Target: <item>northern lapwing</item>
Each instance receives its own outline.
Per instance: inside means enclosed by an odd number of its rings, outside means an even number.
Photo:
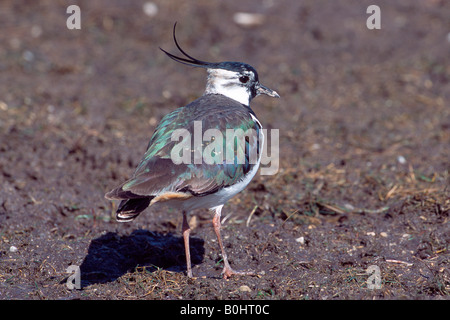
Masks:
[[[190,228],[186,217],[190,211],[201,208],[207,208],[215,212],[212,222],[219,244],[224,264],[223,275],[225,279],[235,274],[241,275],[254,274],[250,272],[236,272],[230,267],[221,238],[221,212],[225,203],[245,188],[256,174],[260,164],[264,137],[261,124],[249,105],[251,100],[262,93],[272,97],[280,97],[276,92],[262,85],[259,81],[257,71],[250,65],[240,62],[221,62],[215,63],[198,60],[189,55],[180,47],[175,35],[176,23],[173,29],[173,36],[176,47],[186,57],[178,57],[160,48],[171,59],[186,65],[205,68],[208,74],[205,92],[201,97],[183,107],[178,108],[164,117],[156,128],[148,146],[147,150],[132,177],[104,196],[111,200],[121,200],[116,213],[117,220],[123,222],[133,220],[149,206],[158,203],[164,203],[179,209],[183,215],[182,233],[184,240],[188,278],[192,276],[189,242]],[[224,149],[212,148],[205,155],[211,155],[214,161],[199,161],[198,157],[218,136],[189,144],[187,148],[180,148],[180,139],[173,139],[174,131],[195,135],[196,126],[200,125],[203,134],[210,128],[224,135],[233,133],[237,137],[231,139],[232,143],[219,143]],[[174,154],[178,156],[183,151],[190,153],[189,161],[174,161]],[[244,143],[236,143],[240,137]],[[251,154],[256,154],[253,162]]]

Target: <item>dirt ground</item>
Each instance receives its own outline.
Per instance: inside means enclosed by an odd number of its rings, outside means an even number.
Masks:
[[[282,300],[349,299],[450,299],[449,241],[450,180],[450,2],[445,0],[366,1],[154,1],[152,6],[144,1],[71,1],[81,7],[81,30],[67,29],[67,1],[4,1],[0,6],[0,299],[271,299]],[[182,215],[171,208],[149,209],[131,223],[117,223],[114,216],[117,203],[106,200],[103,194],[130,176],[142,157],[155,126],[164,115],[203,94],[206,71],[177,64],[162,53],[158,47],[177,53],[172,40],[172,26],[176,20],[179,40],[191,55],[207,61],[246,61],[258,70],[261,82],[281,94],[281,100],[258,96],[251,105],[265,128],[280,130],[279,170],[276,175],[257,175],[248,188],[223,207],[223,235],[232,268],[258,271],[258,276],[221,279],[222,261],[208,210],[200,210],[190,217],[194,280],[187,278],[181,229]],[[368,30],[366,8],[375,2],[381,9],[381,30]],[[79,266],[82,288],[71,290],[67,287],[68,266]],[[235,20],[237,12],[258,13],[257,19],[247,26]]]

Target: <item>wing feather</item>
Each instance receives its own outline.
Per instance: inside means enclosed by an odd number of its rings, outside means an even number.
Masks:
[[[131,178],[105,195],[109,199],[129,199],[145,197],[152,197],[168,192],[178,192],[189,193],[196,196],[202,196],[215,192],[224,187],[229,186],[241,180],[254,165],[249,157],[250,149],[260,151],[259,140],[260,125],[252,116],[253,112],[250,108],[222,95],[205,95],[184,107],[177,109],[163,118],[153,134],[146,152]],[[234,143],[234,163],[226,163],[225,156],[222,163],[208,164],[204,161],[200,164],[193,164],[193,157],[190,164],[175,164],[171,158],[171,151],[178,142],[171,140],[172,132],[177,129],[187,129],[193,138],[194,126],[194,121],[201,121],[203,133],[208,129],[219,129],[222,133],[229,129],[243,129],[236,136],[237,140],[244,139],[244,144]],[[238,155],[239,151],[246,156],[242,162]],[[241,133],[250,133],[250,137],[243,137]],[[222,146],[226,146],[225,135]]]

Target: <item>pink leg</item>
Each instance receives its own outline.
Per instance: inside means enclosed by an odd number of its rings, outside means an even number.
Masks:
[[[187,220],[186,213],[187,212],[183,211],[183,219],[182,232],[184,241],[185,249],[186,260],[187,270],[187,275],[190,279],[191,278],[193,277],[192,273],[191,264],[190,252],[189,241],[190,228],[188,223]]]
[[[218,206],[220,207],[216,207],[216,211],[212,221],[214,228],[222,254],[223,261],[224,263],[223,274],[223,278],[226,279],[232,276],[233,275],[253,275],[256,273],[252,272],[241,272],[233,270],[229,264],[227,256],[224,250],[223,244],[221,238],[220,230],[221,228],[221,224],[220,220],[221,216],[221,210],[223,206]]]

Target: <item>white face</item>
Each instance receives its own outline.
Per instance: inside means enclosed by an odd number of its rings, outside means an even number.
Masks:
[[[248,106],[252,97],[251,90],[251,86],[254,81],[254,75],[252,71],[237,72],[221,69],[208,69],[208,78],[206,90],[206,93],[221,94],[237,101]]]

